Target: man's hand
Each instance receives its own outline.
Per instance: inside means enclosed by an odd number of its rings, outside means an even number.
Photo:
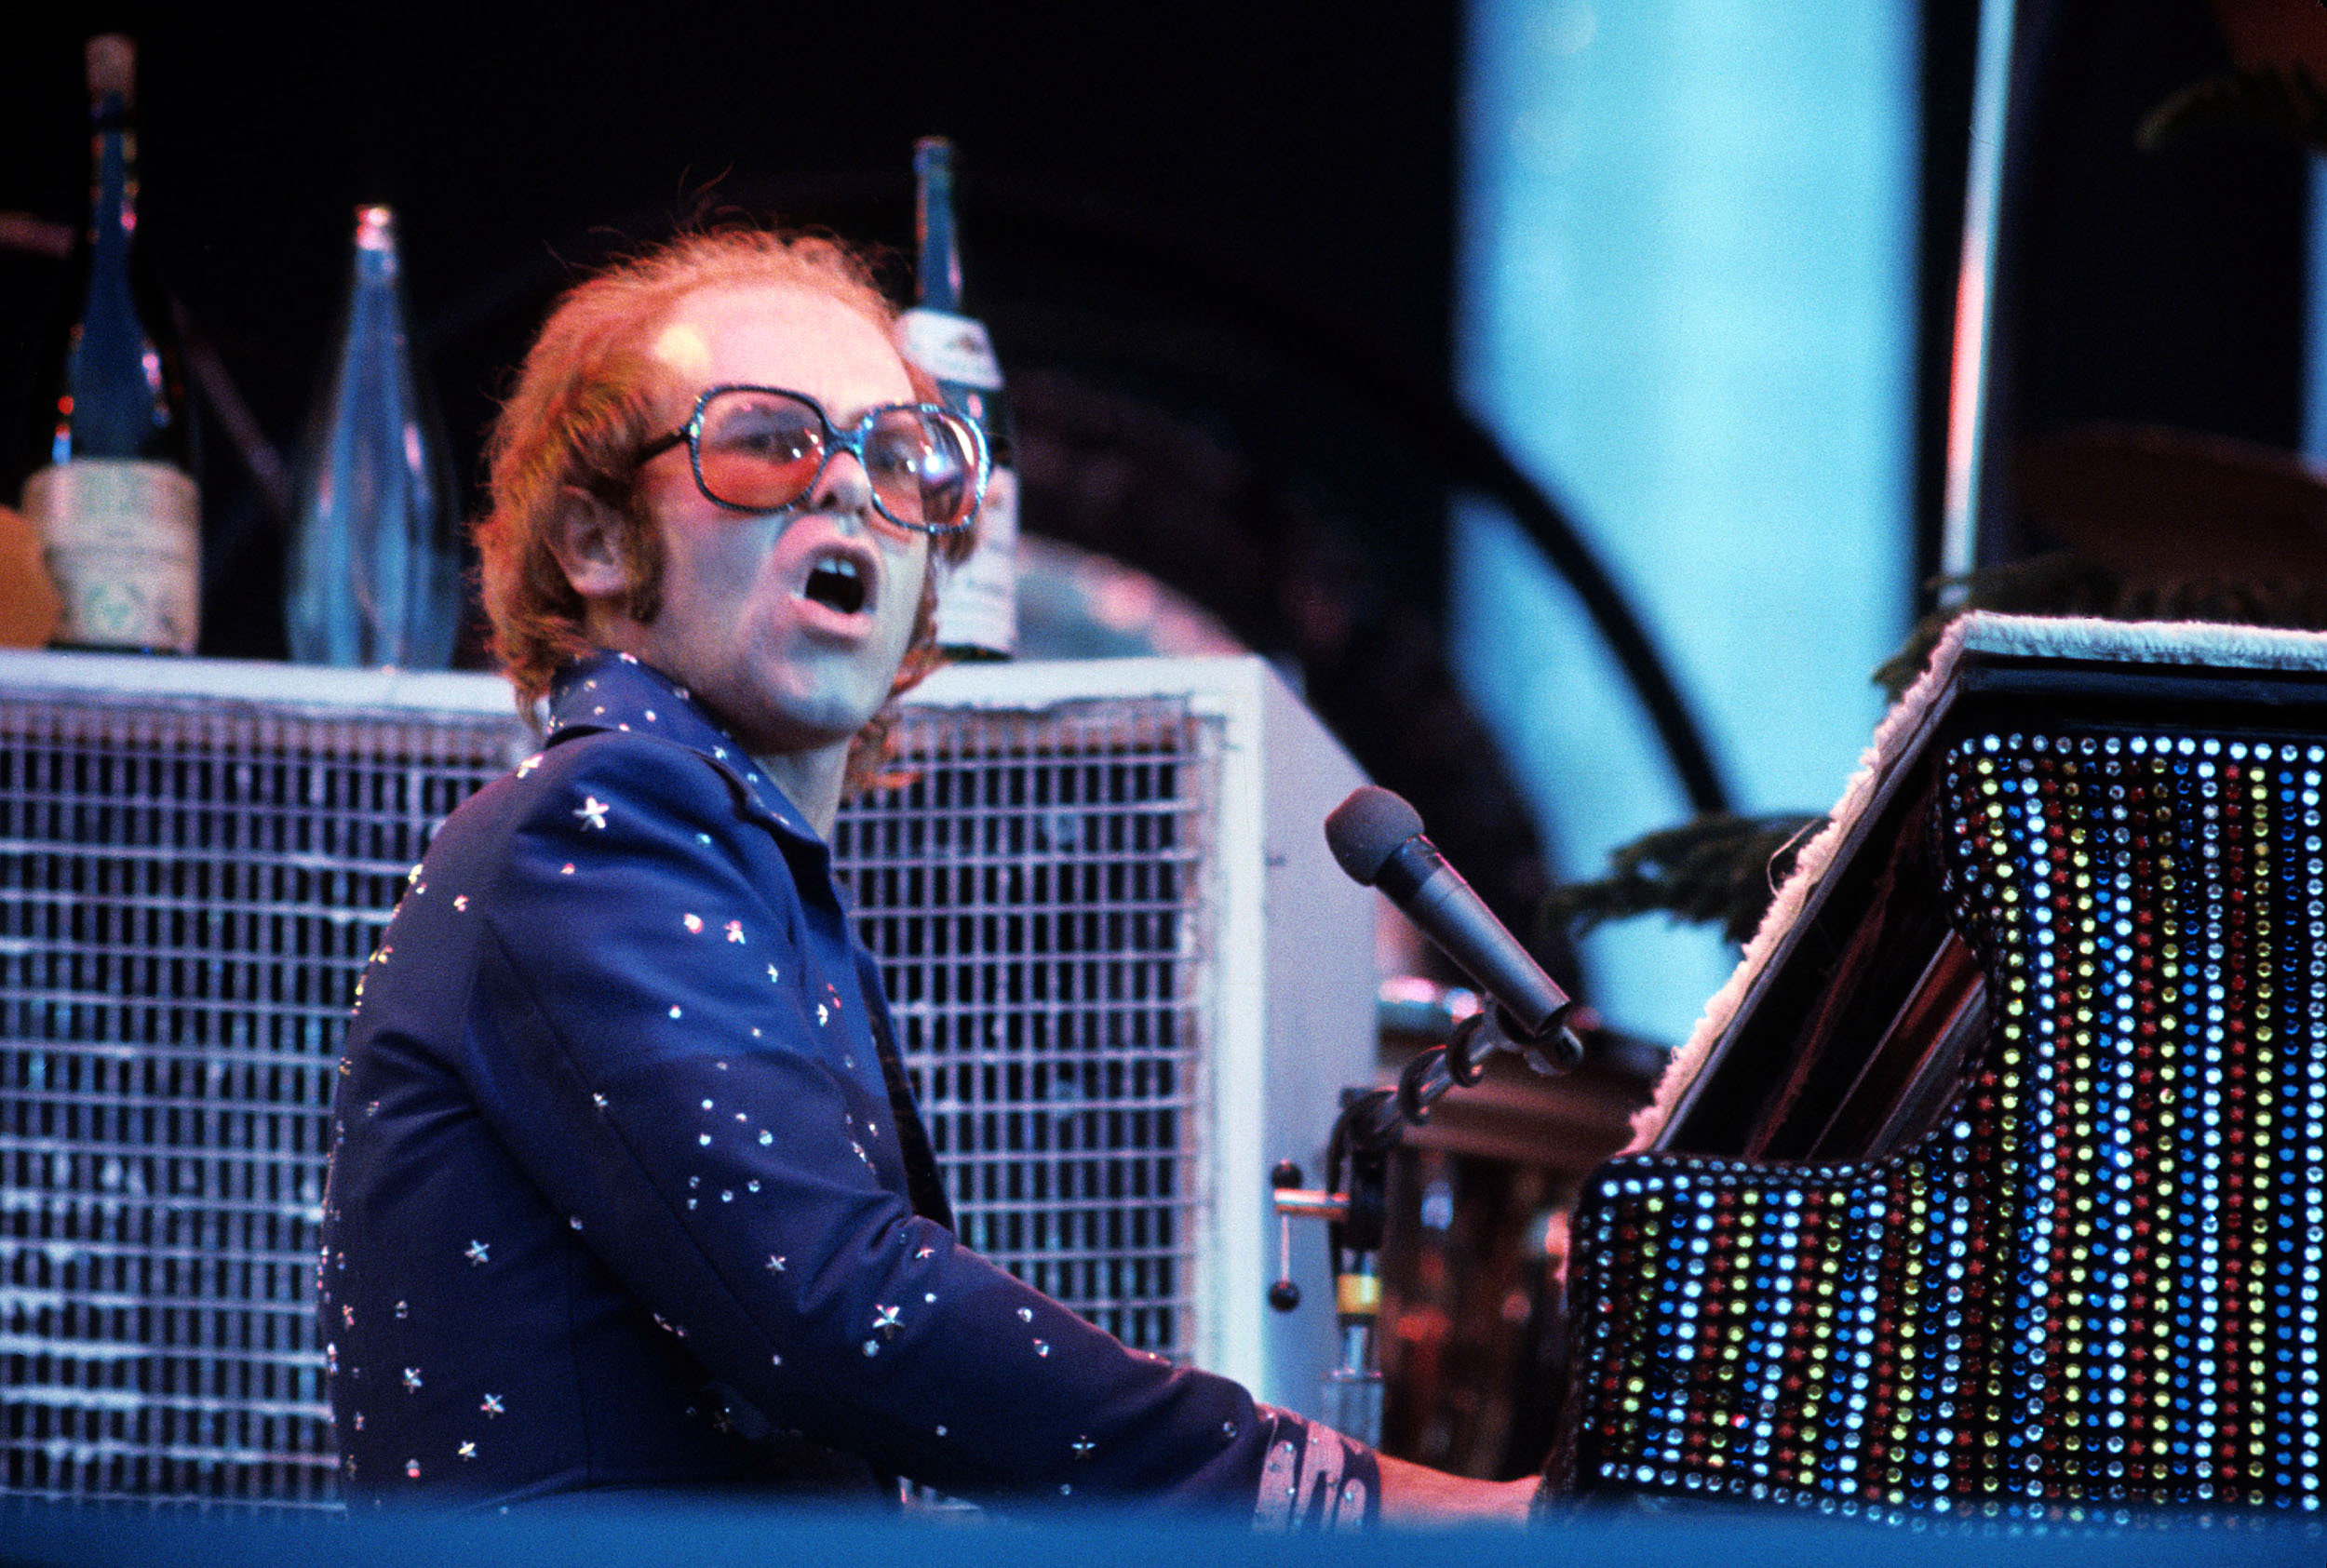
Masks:
[[[1380,1458],[1382,1523],[1395,1527],[1490,1523],[1525,1524],[1539,1483],[1535,1477],[1506,1482],[1484,1481],[1448,1474],[1384,1454]]]

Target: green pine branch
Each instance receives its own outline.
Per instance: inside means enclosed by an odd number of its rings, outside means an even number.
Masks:
[[[1750,936],[1796,858],[1800,848],[1827,820],[1818,815],[1779,814],[1755,817],[1720,813],[1652,833],[1613,851],[1607,878],[1561,887],[1547,897],[1541,918],[1547,929],[1567,926],[1580,933],[1604,922],[1661,910],[1682,923],[1719,922],[1729,940],[1741,943]]]

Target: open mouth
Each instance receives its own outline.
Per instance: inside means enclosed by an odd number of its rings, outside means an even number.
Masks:
[[[845,615],[854,615],[866,608],[867,587],[855,560],[843,556],[828,556],[817,562],[812,570],[803,588],[803,597]]]

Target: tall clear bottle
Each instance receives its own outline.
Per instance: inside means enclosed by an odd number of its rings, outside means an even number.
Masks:
[[[44,356],[42,402],[34,421],[33,471],[22,490],[22,509],[41,534],[45,559],[62,602],[53,646],[192,653],[198,637],[201,552],[199,504],[178,346],[168,306],[138,242],[134,45],[125,36],[108,34],[90,39],[86,55],[92,135],[90,217],[74,249],[67,297],[74,314],[61,318]]]
[[[1016,554],[1018,498],[1011,425],[1002,376],[985,326],[965,310],[954,199],[953,147],[946,138],[920,139],[915,147],[918,251],[916,307],[905,313],[898,325],[903,355],[936,381],[948,404],[979,421],[988,439],[994,468],[978,518],[978,541],[973,555],[940,578],[937,610],[937,643],[957,657],[1003,659],[1012,656],[1016,643]]]
[[[337,348],[313,414],[300,469],[287,609],[289,653],[296,662],[342,666],[439,669],[451,662],[461,606],[456,498],[437,419],[414,370],[408,338],[394,213],[384,206],[366,206],[356,211],[353,274]]]

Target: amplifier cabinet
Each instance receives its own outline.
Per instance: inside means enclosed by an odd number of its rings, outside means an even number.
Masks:
[[[0,1493],[76,1498],[191,1498],[299,1507],[335,1503],[335,1464],[312,1297],[335,1061],[356,980],[435,825],[533,744],[499,678],[101,656],[0,652]],[[1316,1173],[1341,1088],[1369,1079],[1373,1052],[1373,900],[1331,867],[1319,822],[1360,776],[1261,660],[1242,658],[959,666],[924,684],[899,720],[894,776],[843,811],[833,848],[868,944],[882,960],[905,1054],[966,1240],[1130,1343],[1236,1376],[1276,1403],[1310,1409],[1335,1347],[1330,1282],[1313,1240],[1297,1274],[1309,1305],[1285,1318],[1265,1306],[1277,1255],[1267,1174],[1280,1158]]]

